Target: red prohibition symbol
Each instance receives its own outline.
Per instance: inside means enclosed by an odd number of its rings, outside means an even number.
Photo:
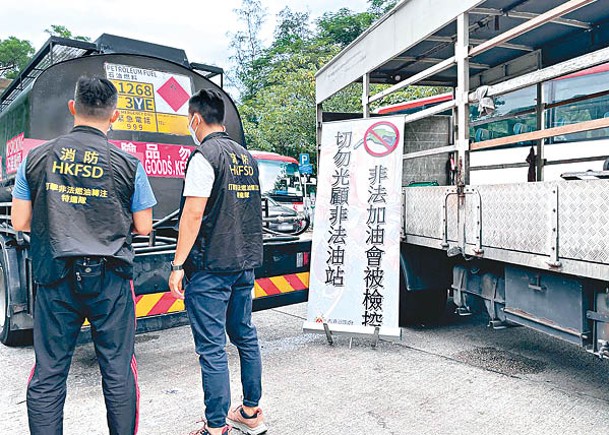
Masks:
[[[370,126],[364,135],[364,147],[369,154],[375,157],[383,157],[392,153],[398,146],[400,138],[399,129],[393,124],[386,121],[381,121]]]

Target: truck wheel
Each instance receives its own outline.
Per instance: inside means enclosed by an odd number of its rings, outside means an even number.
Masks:
[[[10,330],[10,324],[9,314],[10,300],[7,286],[6,271],[4,261],[4,257],[0,255],[0,342],[8,346],[17,346],[28,345],[32,343],[32,330]]]

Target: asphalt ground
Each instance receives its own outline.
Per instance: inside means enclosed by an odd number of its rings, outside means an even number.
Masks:
[[[340,338],[330,347],[323,336],[303,334],[301,330],[307,304],[255,313],[262,350],[264,369],[264,395],[262,403],[271,434],[363,434],[609,434],[609,361],[601,361],[577,347],[523,328],[495,331],[487,327],[483,316],[461,318],[448,314],[441,324],[405,329],[402,341],[397,343],[382,342],[374,349],[371,340],[355,338],[350,349],[348,338]],[[188,434],[203,416],[203,398],[198,364],[189,327],[178,328],[139,335],[136,347],[140,373],[141,407],[140,434]],[[92,344],[86,343],[77,348],[70,373],[64,425],[66,434],[106,434],[105,413],[98,369]],[[0,420],[0,434],[28,434],[25,399],[25,384],[34,360],[32,347],[8,348],[0,345],[0,402],[3,411]],[[228,347],[234,402],[240,401],[237,349]]]

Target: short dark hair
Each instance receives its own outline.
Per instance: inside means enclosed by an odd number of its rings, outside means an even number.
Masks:
[[[116,87],[107,79],[99,77],[84,77],[80,77],[76,85],[74,98],[76,112],[83,116],[98,119],[107,119],[111,118],[113,113],[116,108],[118,99],[118,93]]]
[[[220,125],[224,123],[225,113],[225,104],[222,95],[217,91],[213,89],[201,89],[189,99],[189,114],[199,113],[206,123],[212,125]]]

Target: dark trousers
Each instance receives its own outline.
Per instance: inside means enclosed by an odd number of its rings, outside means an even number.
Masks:
[[[74,278],[69,277],[52,287],[39,287],[36,296],[34,318],[34,345],[36,360],[27,389],[27,404],[30,432],[34,435],[59,435],[63,433],[63,409],[66,396],[66,381],[78,335],[85,318],[90,321],[92,337],[102,376],[102,385],[107,411],[107,421],[111,435],[133,435],[137,430],[139,391],[137,385],[137,367],[134,354],[135,312],[132,285],[130,281],[109,270],[100,276],[101,286],[88,295],[77,293]]]
[[[226,423],[226,417],[231,403],[230,383],[226,347],[226,333],[239,351],[243,392],[243,405],[257,407],[261,396],[261,359],[256,330],[251,321],[252,303],[252,291],[254,284],[254,274],[253,269],[241,272],[228,274],[224,273],[198,272],[194,273],[185,290],[185,304],[189,318],[201,367],[204,394],[206,419],[209,426],[213,428],[223,427]]]

